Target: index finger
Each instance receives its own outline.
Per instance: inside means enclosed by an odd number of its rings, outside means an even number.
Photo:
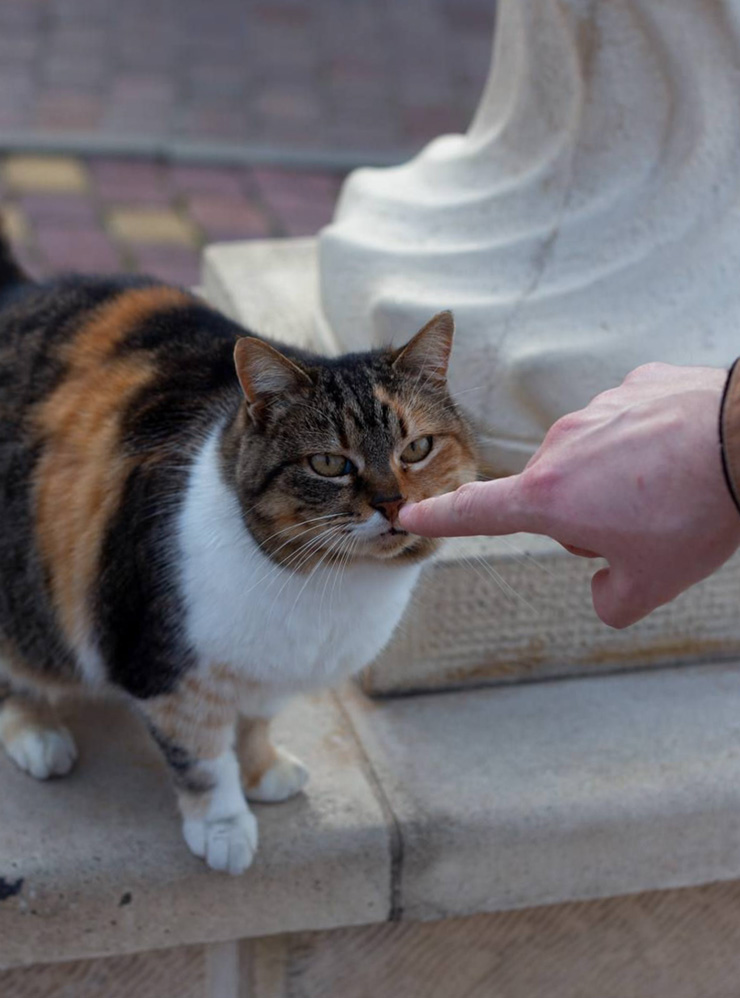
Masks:
[[[401,507],[398,518],[401,526],[412,533],[430,537],[447,536],[496,535],[536,530],[535,517],[524,508],[519,493],[519,475],[491,481],[467,483],[454,492]]]

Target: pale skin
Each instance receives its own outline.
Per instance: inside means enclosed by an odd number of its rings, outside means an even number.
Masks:
[[[628,627],[718,569],[740,545],[740,517],[723,476],[718,429],[720,403],[727,375],[725,370],[654,363],[635,369],[620,386],[597,396],[584,409],[557,420],[522,473],[507,478],[468,484],[449,494],[401,508],[399,522],[406,530],[426,536],[501,535],[524,531],[552,537],[575,555],[605,558],[609,566],[596,572],[592,580],[593,608],[604,623],[617,628]]]

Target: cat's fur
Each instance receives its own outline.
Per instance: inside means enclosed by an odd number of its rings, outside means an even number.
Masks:
[[[40,778],[64,774],[75,761],[75,744],[46,699],[70,684],[122,689],[144,716],[172,771],[189,848],[215,868],[241,873],[256,849],[256,825],[245,799],[282,800],[301,789],[307,778],[301,763],[269,742],[269,719],[288,695],[332,683],[366,665],[388,641],[405,608],[423,561],[434,544],[393,527],[401,502],[451,490],[476,476],[472,434],[447,391],[445,377],[453,333],[449,312],[436,317],[405,347],[329,359],[260,341],[186,292],[144,279],[70,277],[40,285],[26,279],[3,243],[0,249],[0,516],[0,740],[18,765]],[[427,448],[432,437],[430,455],[412,463],[400,458]],[[315,470],[339,465],[343,474],[327,478]]]

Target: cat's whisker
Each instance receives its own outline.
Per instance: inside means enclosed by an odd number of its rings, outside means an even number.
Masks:
[[[307,540],[283,562],[276,564],[270,583],[281,577],[283,571],[287,571],[291,574],[286,578],[277,596],[290,580],[290,575],[300,572],[303,567],[320,548],[326,539],[326,534],[322,534]]]
[[[287,627],[298,602],[302,594],[316,572],[326,560],[332,552],[332,548],[330,546],[309,573],[298,593],[285,622],[285,626]]]
[[[325,531],[299,545],[298,550],[291,555],[283,562],[276,562],[272,568],[259,579],[246,591],[245,595],[264,582],[269,579],[271,584],[274,579],[279,576],[281,569],[299,570],[295,567],[295,562],[305,554],[307,549],[320,545],[325,536]],[[299,537],[316,529],[322,529],[321,527],[311,526],[296,536]],[[332,525],[328,530],[341,529],[342,525],[336,527]],[[286,544],[297,538],[291,538]],[[281,550],[284,544],[276,550]]]
[[[343,545],[347,540],[344,535],[340,535],[337,544],[332,552],[335,557],[330,564],[323,587],[319,605],[319,616],[321,617],[325,595],[329,582],[333,577],[335,580],[338,573],[338,566],[344,555]]]
[[[495,582],[504,594],[509,597],[518,600],[528,607],[538,617],[540,612],[523,596],[499,573],[481,556],[464,556],[462,560],[469,564],[481,578],[485,579],[486,575]]]
[[[319,603],[319,609],[318,613],[320,620],[322,617],[324,601],[329,583],[333,578],[335,582],[339,573],[339,569],[345,554],[346,548],[342,547],[352,539],[348,538],[341,534],[333,546],[331,552],[332,558],[329,565]]]
[[[296,564],[294,559],[292,565],[290,560],[281,567],[286,568],[290,567],[290,574],[288,574],[276,596],[270,609],[269,616],[271,616],[277,601],[284,589],[288,584],[295,573],[300,571],[304,565],[308,562],[324,542],[335,536],[344,527],[340,525],[327,528],[321,535],[308,541],[301,552],[304,557]],[[308,579],[313,573],[315,567],[309,574]]]
[[[314,539],[310,541],[286,563],[277,567],[288,570],[288,574],[276,594],[267,614],[267,620],[271,621],[274,612],[282,593],[291,580],[293,576],[299,572],[321,548],[321,544],[326,539],[322,537],[318,542]],[[270,580],[269,585],[282,576],[278,570]]]
[[[339,580],[343,575],[351,559],[352,554],[358,543],[358,537],[351,536],[346,539],[346,546],[343,552],[341,549],[341,542],[345,541],[345,538],[341,538],[340,545],[340,550],[338,562],[334,567],[332,588],[329,597],[329,612],[331,615],[334,596]],[[323,604],[325,589],[322,593],[321,604]]]
[[[346,516],[344,513],[330,513],[300,521],[302,526],[306,526],[319,521]],[[295,528],[295,523],[288,526],[277,531],[265,538],[261,540],[262,546],[274,538]],[[299,534],[295,536],[301,536]]]
[[[309,526],[288,538],[273,551],[271,553],[272,558],[290,544],[306,534],[316,530],[323,530],[323,523]],[[270,536],[274,537],[286,531],[280,531]],[[284,530],[294,529],[294,525],[292,525]],[[331,516],[343,516],[343,514],[331,514]],[[282,564],[284,566],[291,560],[290,558]],[[316,519],[325,520],[324,516]],[[346,525],[343,523],[338,526]],[[266,543],[266,540],[261,543]]]
[[[452,399],[456,400],[459,396],[473,392],[482,390],[488,387],[485,383],[480,385],[463,389],[451,394]]]
[[[353,556],[355,551],[359,544],[359,537],[349,537],[349,543],[347,547],[347,552],[338,574],[335,578],[335,580],[330,597],[330,613],[334,597],[334,593],[337,587],[339,581],[344,574]],[[341,593],[341,586],[338,591]]]
[[[557,577],[555,573],[545,565],[540,562],[533,556],[527,552],[520,549],[512,542],[508,538],[500,535],[497,539],[507,545],[515,554],[519,563],[530,562],[544,573],[553,578]]]

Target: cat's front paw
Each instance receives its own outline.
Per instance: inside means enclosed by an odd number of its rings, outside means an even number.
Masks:
[[[258,838],[257,822],[253,814],[247,810],[227,817],[216,819],[186,819],[183,823],[183,833],[188,847],[197,856],[204,859],[210,868],[235,875],[243,873],[251,864],[257,848]]]
[[[14,739],[6,739],[5,744],[7,753],[20,768],[37,779],[43,780],[56,776],[66,775],[72,768],[77,758],[77,750],[71,734],[65,727],[30,729],[21,732]]]
[[[282,749],[276,749],[276,761],[264,773],[256,784],[245,786],[245,792],[248,799],[257,802],[282,802],[294,796],[303,790],[309,780],[309,771],[301,761],[290,753]]]

